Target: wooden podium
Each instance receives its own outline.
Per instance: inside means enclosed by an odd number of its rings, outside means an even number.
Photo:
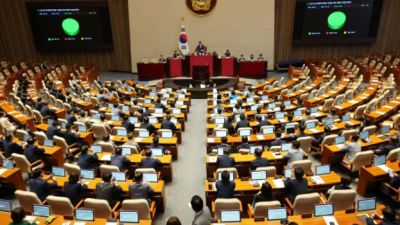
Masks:
[[[193,65],[193,80],[202,81],[208,80],[210,78],[209,65]]]

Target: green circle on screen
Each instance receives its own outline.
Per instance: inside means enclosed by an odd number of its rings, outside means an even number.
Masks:
[[[74,36],[78,34],[79,32],[79,24],[76,20],[71,18],[67,18],[62,22],[62,26],[65,33],[70,36]]]
[[[343,12],[337,11],[332,13],[331,13],[328,18],[328,25],[331,29],[335,30],[339,29],[343,27],[346,21],[346,16]]]

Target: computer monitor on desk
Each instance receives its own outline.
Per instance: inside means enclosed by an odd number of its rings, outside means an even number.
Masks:
[[[321,175],[325,175],[330,174],[330,166],[328,163],[327,165],[323,165],[317,166],[315,168],[315,172],[317,176]]]
[[[267,177],[267,171],[251,171],[251,180],[263,180],[265,181]]]
[[[280,208],[273,208],[267,209],[267,219],[268,221],[281,220],[287,220],[287,209],[284,207]]]
[[[230,181],[234,181],[234,173],[233,172],[229,172],[229,179]],[[219,181],[223,179],[221,177],[222,173],[222,172],[218,172],[217,175]]]
[[[75,209],[75,220],[82,221],[94,221],[94,210],[92,209]]]
[[[375,210],[376,208],[376,199],[374,198],[368,198],[370,199],[358,200],[357,203],[357,210],[360,212],[364,211]]]
[[[314,216],[316,217],[325,216],[329,216],[334,214],[334,210],[333,203],[329,203],[325,204],[315,204],[314,207]]]
[[[241,222],[241,214],[240,210],[222,210],[220,211],[221,215],[221,223],[230,222]]]
[[[12,202],[7,200],[0,200],[0,211],[9,212],[13,211],[12,210]]]
[[[124,210],[120,210],[119,213],[119,218],[120,216],[119,222],[124,224],[139,223],[139,216],[138,218],[139,211],[132,211]]]
[[[262,150],[263,152],[263,146],[261,145],[258,145],[254,146],[250,146],[249,152],[250,150],[250,154],[254,154],[256,149],[258,148]]]
[[[380,156],[378,156],[373,158],[374,167],[375,166],[377,166],[386,164],[386,156],[384,155]]]
[[[227,132],[224,130],[217,131],[219,130],[215,131],[215,137],[218,138],[226,137],[227,136]]]

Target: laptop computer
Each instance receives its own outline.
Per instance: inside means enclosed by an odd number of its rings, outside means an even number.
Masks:
[[[107,108],[113,109],[114,107],[115,106],[111,103],[110,102],[107,106],[109,107]]]
[[[226,131],[220,130],[222,131],[215,131],[215,137],[219,138],[224,137],[228,136],[227,135]]]
[[[252,105],[250,108],[250,111],[257,111],[257,108],[260,106],[256,105]]]
[[[54,176],[61,177],[65,177],[65,168],[61,167],[52,166],[52,175]]]
[[[53,145],[53,140],[45,139],[44,140],[44,146],[47,147],[51,147],[52,149]]]
[[[152,124],[157,124],[158,122],[157,118],[149,118],[149,123]]]
[[[386,134],[390,133],[390,126],[384,126],[386,127],[382,127],[381,131],[381,135],[379,135],[379,139],[380,138],[384,140],[386,140],[390,137],[383,135]]]
[[[173,132],[171,131],[164,131],[161,133],[161,137],[164,138],[173,138]]]
[[[99,119],[102,114],[100,113],[96,113],[98,114],[94,114],[92,115],[92,119],[97,119],[95,120]]]
[[[144,104],[151,104],[151,99],[144,99]]]
[[[87,131],[87,127],[85,126],[79,125],[78,127],[78,131],[81,132],[86,133]]]
[[[138,123],[139,122],[138,117],[129,117],[129,121],[132,123]]]
[[[156,173],[143,173],[143,180],[150,183],[157,183],[158,181],[158,174]]]
[[[47,119],[47,124],[49,125],[53,125],[54,120],[52,119]]]
[[[251,180],[261,180],[265,181],[267,177],[267,175],[266,171],[251,171]]]
[[[345,136],[338,136],[340,137],[336,137],[335,140],[335,145],[336,145],[340,148],[341,148],[345,145],[342,144],[344,144],[346,140],[345,141]]]
[[[61,124],[61,128],[63,129],[67,129],[66,128],[67,123],[63,122]]]
[[[91,149],[96,153],[97,153],[101,154],[102,152],[102,146],[100,145],[91,145]]]
[[[291,105],[291,101],[284,101],[284,106],[288,107],[289,106]]]
[[[7,200],[0,199],[0,211],[9,212],[13,211],[12,210],[12,202]]]
[[[316,96],[314,94],[310,94],[308,98],[308,99],[312,99]]]
[[[218,149],[217,147],[217,155],[220,156],[224,155],[223,150],[225,149],[223,147],[219,147]]]
[[[93,170],[89,170],[81,169],[80,173],[80,177],[83,179],[94,180],[95,176],[94,178],[94,172]]]
[[[360,139],[363,140],[369,139],[369,132],[367,131],[363,131],[365,132],[360,132]]]
[[[264,135],[273,134],[274,132],[274,128],[272,127],[266,127],[268,128],[263,128],[262,131],[263,136]]]
[[[94,221],[94,210],[92,209],[75,209],[75,220],[82,221]]]
[[[13,170],[14,167],[13,160],[3,159],[3,168],[4,168],[8,169]]]
[[[343,115],[342,117],[342,121],[345,122],[351,121],[350,120],[350,115]]]
[[[254,100],[251,96],[250,98],[246,98],[246,102],[249,103],[253,103],[254,101]]]
[[[313,114],[318,113],[318,108],[316,107],[314,107],[310,109],[312,115]]]
[[[301,117],[302,113],[302,111],[300,110],[295,110],[297,111],[293,111],[295,112],[293,113],[295,117]]]
[[[286,143],[288,144],[282,144],[281,147],[281,151],[283,152],[290,151],[288,150],[292,149],[292,144],[290,143]]]
[[[125,224],[135,223],[139,223],[139,211],[125,210],[120,210],[119,213],[119,222]]]
[[[151,97],[155,97],[156,95],[156,93],[154,92],[150,92],[149,95]]]
[[[23,142],[27,142],[28,140],[31,136],[29,135],[23,135],[23,140],[22,138]]]
[[[125,172],[111,172],[112,178],[112,179],[117,181],[124,182],[126,181],[126,176]]]
[[[233,172],[229,172],[230,177],[229,178],[230,181],[234,181],[234,173]],[[221,178],[222,172],[218,172],[217,174],[218,180],[223,180]]]
[[[122,108],[123,111],[129,111],[130,109],[130,107],[126,105],[123,105]]]
[[[334,119],[332,118],[328,118],[330,119],[325,119],[325,125],[326,125],[330,127],[332,127],[333,123],[334,123]]]
[[[250,154],[254,154],[256,149],[258,149],[258,148],[262,150],[263,152],[263,146],[261,145],[258,145],[254,146],[250,146],[250,150],[249,148]]]
[[[113,115],[115,116],[111,116],[111,121],[112,121],[116,122],[120,120],[120,117],[118,116]]]
[[[326,165],[315,166],[315,172],[317,176],[322,175],[330,174],[331,170],[330,172],[330,165],[328,164]]]
[[[177,108],[174,108],[171,113],[177,115],[181,114],[181,109]]]
[[[268,108],[271,109],[272,109],[276,108],[276,104],[274,103],[270,103],[269,105],[268,103]]]
[[[224,118],[215,118],[214,120],[215,124],[224,124],[225,120]]]
[[[239,133],[240,138],[241,137],[246,136],[250,136],[251,134],[251,130],[249,129],[245,129],[247,130],[240,130]]]
[[[44,217],[49,217],[51,214],[51,209],[50,205],[42,205],[34,204],[33,207],[33,216]]]
[[[326,216],[333,215],[334,213],[334,208],[333,203],[327,203],[325,204],[314,204],[314,215],[315,217]]]
[[[306,129],[314,129],[316,126],[315,122],[310,122],[306,124]]]
[[[155,114],[163,114],[163,109],[161,108],[155,108],[154,111]]]
[[[291,134],[291,133],[295,133],[295,125],[286,125],[285,128],[286,133]]]
[[[230,104],[237,104],[237,99],[230,99]]]
[[[267,219],[268,221],[281,220],[287,220],[287,209],[285,207],[281,207],[279,208],[273,208],[267,209]]]
[[[275,118],[279,120],[284,119],[285,115],[284,113],[276,113],[275,116]]]
[[[184,101],[176,101],[176,105],[179,106],[183,106],[184,105]]]
[[[265,101],[269,99],[269,96],[267,95],[263,95],[262,97],[262,101]]]
[[[139,138],[148,138],[149,136],[149,131],[139,131]]]
[[[132,151],[131,148],[127,147],[122,147],[122,154],[125,155],[132,155]]]
[[[386,164],[386,155],[381,155],[383,156],[378,156],[373,158],[373,162],[374,166],[377,166]]]
[[[222,210],[220,211],[221,215],[220,217],[221,223],[230,222],[241,222],[241,214],[240,210]]]
[[[357,210],[360,212],[364,211],[375,210],[376,208],[376,199],[374,198],[370,198],[368,199],[358,200],[357,203]]]
[[[162,149],[158,148],[150,148],[150,149],[152,152],[152,157],[162,157],[163,155]]]
[[[125,130],[117,130],[117,136],[126,137],[127,135],[127,131]]]

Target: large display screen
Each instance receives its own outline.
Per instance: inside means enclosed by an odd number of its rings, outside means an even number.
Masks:
[[[71,1],[67,2],[28,2],[26,3],[34,40],[37,50],[96,50],[113,49],[113,43],[108,4],[108,1],[94,1],[90,2],[86,1],[80,2]]]
[[[383,0],[361,0],[339,1],[304,0],[297,0],[296,5],[293,39],[293,45],[324,45],[347,44],[370,44],[375,43],[378,29]]]

